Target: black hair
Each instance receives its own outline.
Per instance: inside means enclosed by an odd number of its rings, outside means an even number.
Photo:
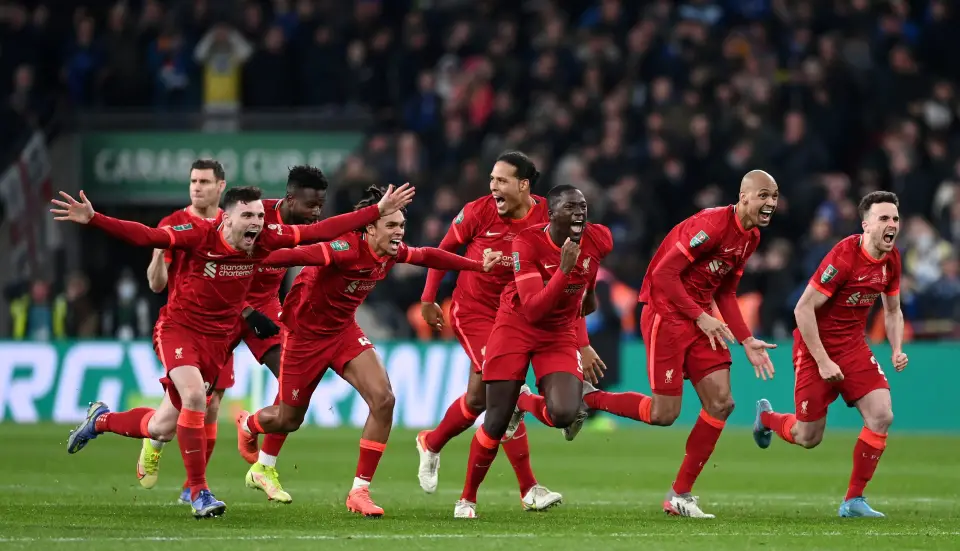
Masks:
[[[870,208],[875,204],[889,203],[894,205],[899,208],[899,200],[896,194],[888,191],[874,191],[863,197],[858,206],[858,210],[862,220],[865,220]]]
[[[533,161],[524,153],[519,151],[508,151],[501,154],[496,160],[498,162],[504,162],[512,165],[515,169],[516,177],[521,180],[529,180],[532,190],[540,176]]]
[[[196,159],[191,166],[191,170],[213,170],[216,181],[221,181],[225,180],[225,172],[223,166],[219,161],[212,159]]]
[[[260,188],[254,186],[232,187],[225,192],[223,200],[223,209],[226,210],[238,203],[250,203],[261,199],[262,195]]]
[[[296,190],[305,189],[313,189],[318,191],[322,191],[328,189],[328,180],[321,170],[318,168],[306,165],[298,165],[289,169],[286,191],[288,195]]]
[[[561,184],[550,189],[547,194],[547,201],[549,210],[556,210],[555,203],[559,202],[561,197],[565,192],[572,191],[579,191],[579,189],[573,185]]]

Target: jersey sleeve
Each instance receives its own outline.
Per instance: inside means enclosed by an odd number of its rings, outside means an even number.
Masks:
[[[454,219],[449,229],[448,233],[452,233],[457,243],[461,245],[469,243],[476,235],[483,222],[483,215],[482,210],[476,202],[471,202],[466,205]]]
[[[715,294],[714,299],[721,316],[728,325],[735,338],[741,343],[753,334],[744,319],[737,298],[737,290],[747,262],[750,257],[755,251],[759,243],[759,240],[751,240],[743,256],[734,268],[725,276]]]
[[[398,253],[398,261],[409,264],[431,268],[437,270],[483,271],[483,263],[475,260],[469,259],[441,249],[432,247],[412,248],[403,246],[403,257]]]
[[[817,270],[809,281],[809,285],[821,293],[831,298],[835,292],[847,281],[851,274],[850,263],[845,257],[843,242],[833,247],[820,264]]]
[[[374,222],[380,218],[378,205],[374,205],[352,212],[332,217],[310,225],[296,225],[270,224],[264,229],[261,246],[269,250],[295,247],[301,243],[310,244],[335,239],[340,236]]]
[[[612,233],[610,229],[604,225],[596,224],[597,232],[598,233],[597,244],[601,258],[604,258],[612,252],[614,245]]]
[[[895,296],[899,294],[900,290],[900,285],[902,266],[901,257],[898,251],[894,248],[894,256],[891,261],[888,263],[890,274],[888,274],[888,281],[887,286],[883,292],[886,296]]]
[[[421,297],[421,302],[434,302],[442,280],[446,273],[446,270],[430,268],[427,273],[425,285]],[[441,250],[453,253],[457,251],[463,243],[460,242],[455,231],[455,225],[451,224],[437,248]]]
[[[342,265],[346,260],[355,260],[357,255],[357,242],[351,243],[352,239],[343,237],[329,243],[323,242],[311,245],[274,250],[263,260],[263,265],[275,267],[312,266]]]
[[[172,249],[164,249],[164,261],[168,264],[172,263],[174,258]],[[170,216],[166,216],[160,221],[157,226],[159,228],[168,227],[173,225]]]
[[[137,246],[147,246],[164,249],[192,249],[202,243],[210,228],[206,223],[190,223],[160,228],[154,228],[135,222],[113,218],[96,212],[88,224],[104,231],[112,236]]]
[[[673,245],[678,251],[692,263],[698,258],[715,249],[720,240],[721,234],[726,231],[725,224],[712,213],[700,216],[694,216],[681,223],[676,241]]]
[[[543,280],[534,260],[537,256],[537,247],[521,234],[513,243],[514,276],[518,295],[523,306],[524,315],[530,323],[535,323],[547,315],[550,310],[562,294],[569,280],[570,276],[558,268],[546,286],[543,285]]]

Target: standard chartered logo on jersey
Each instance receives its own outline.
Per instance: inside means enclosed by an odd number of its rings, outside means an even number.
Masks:
[[[99,399],[118,409],[158,404],[163,392],[158,380],[163,371],[149,342],[128,343],[104,341],[41,343],[0,341],[0,421],[19,423],[51,422],[74,423],[83,419],[88,402]],[[406,427],[429,427],[437,423],[450,403],[465,391],[471,364],[457,343],[389,343],[377,345],[377,350],[387,368],[396,396],[395,423]],[[316,389],[307,418],[307,423],[328,427],[347,425],[359,427],[365,423],[368,408],[353,389],[330,370]],[[277,390],[277,382],[265,367],[258,365],[244,345],[235,351],[235,385],[226,394],[227,400],[240,402],[245,408],[254,409],[271,404]]]

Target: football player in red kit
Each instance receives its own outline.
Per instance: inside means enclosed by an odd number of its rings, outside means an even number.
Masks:
[[[816,447],[823,439],[828,406],[840,396],[849,407],[857,407],[863,418],[864,426],[854,447],[853,468],[846,495],[838,511],[839,517],[884,517],[866,503],[862,493],[874,473],[885,448],[888,431],[893,419],[890,387],[883,370],[866,343],[864,335],[869,311],[878,298],[882,300],[887,337],[892,349],[891,363],[898,373],[907,366],[908,359],[902,350],[904,324],[899,297],[901,269],[901,257],[894,244],[900,228],[897,195],[877,190],[865,196],[858,205],[864,233],[844,238],[828,253],[809,282],[795,309],[797,328],[794,333],[795,393],[795,414],[776,414],[766,399],[758,401],[754,437],[760,448],[768,448],[773,432],[786,442],[808,448]]]
[[[775,180],[765,171],[753,170],[742,178],[738,204],[703,210],[674,227],[661,244],[649,265],[640,292],[642,336],[647,349],[647,369],[653,397],[637,393],[625,393],[637,399],[629,417],[652,425],[669,426],[679,417],[684,378],[691,381],[701,401],[702,409],[686,444],[685,454],[677,476],[663,502],[664,511],[672,515],[702,518],[715,518],[701,510],[698,499],[690,494],[694,483],[712,454],[734,405],[731,391],[729,370],[732,360],[726,342],[740,342],[758,377],[772,377],[774,371],[767,350],[776,347],[754,338],[743,320],[736,297],[736,291],[746,262],[759,243],[759,229],[768,225],[777,206],[779,191]],[[714,301],[724,321],[710,315]]]
[[[581,406],[583,372],[579,336],[584,298],[588,289],[594,286],[600,262],[612,250],[613,242],[609,229],[600,225],[587,223],[587,203],[582,193],[573,186],[555,186],[548,194],[549,223],[536,225],[521,231],[513,242],[512,253],[515,279],[504,288],[495,324],[486,345],[482,374],[486,387],[486,415],[482,426],[477,430],[471,443],[464,490],[454,509],[454,518],[475,518],[477,492],[508,430],[531,361],[538,385],[544,397],[544,423],[561,428],[574,424]]]
[[[472,426],[487,405],[481,368],[488,340],[494,325],[503,288],[514,279],[511,253],[512,243],[524,228],[548,222],[547,200],[530,193],[540,174],[533,163],[523,152],[511,151],[499,156],[490,174],[490,195],[468,203],[454,220],[438,248],[452,252],[465,245],[467,258],[481,259],[487,250],[502,251],[504,260],[489,273],[461,272],[458,277],[450,310],[450,323],[456,336],[471,362],[472,369],[466,393],[451,403],[437,428],[417,434],[416,444],[420,459],[418,476],[421,487],[427,493],[436,492],[440,454],[446,443]],[[503,449],[515,471],[519,483],[522,507],[529,510],[545,509],[560,502],[563,496],[538,484],[531,467],[529,444],[525,426],[521,423],[514,434],[502,442]],[[429,270],[421,300],[421,312],[428,325],[440,330],[445,323],[442,308],[434,301],[445,271]],[[597,356],[588,344],[581,351],[585,357]]]
[[[408,248],[402,241],[405,231],[404,212],[396,212],[356,231],[348,232],[331,242],[270,254],[264,265],[283,266],[306,265],[285,301],[282,320],[285,329],[281,363],[279,404],[264,408],[253,414],[242,413],[237,420],[241,453],[257,459],[256,434],[287,433],[297,430],[303,422],[313,393],[328,367],[355,388],[368,405],[370,412],[360,440],[360,452],[353,486],[346,500],[347,510],[371,517],[383,516],[383,510],[373,502],[369,494],[369,486],[385,448],[392,425],[394,398],[385,368],[355,319],[356,309],[397,262],[442,269],[489,271],[502,256],[495,252],[487,252],[482,263],[434,248]],[[356,208],[361,209],[378,201],[382,191],[374,186]],[[262,465],[275,469],[276,457],[261,454],[251,471]],[[272,499],[271,487],[259,487]]]
[[[255,274],[246,298],[247,305],[242,314],[245,322],[238,338],[244,341],[257,361],[266,365],[276,377],[279,371],[279,289],[287,269],[259,266]],[[282,200],[269,199],[263,200],[265,212],[264,225],[268,227],[272,224],[310,224],[318,221],[324,204],[328,182],[320,169],[306,166],[296,166],[288,172],[286,195]],[[144,439],[137,463],[137,474],[142,487],[151,488],[156,484],[163,443],[174,438],[178,413],[166,397],[151,420],[148,429],[151,438]],[[167,286],[174,292],[177,273],[187,253],[183,251],[157,250],[147,272],[152,291],[159,292]],[[208,439],[207,450],[208,462],[216,441],[219,406],[224,390],[233,386],[233,354],[223,366],[215,389],[207,405],[205,424]],[[215,161],[199,161],[194,164],[212,165],[211,169],[191,171],[191,198],[195,203],[212,181],[217,179],[221,189],[224,184],[222,167]],[[189,207],[177,211],[160,222],[159,227],[180,225],[191,221]],[[188,487],[184,486],[180,501],[190,504]],[[218,193],[214,205],[220,201]]]
[[[152,228],[133,222],[114,219],[95,212],[81,190],[81,203],[61,191],[65,201],[53,200],[56,219],[91,225],[136,245],[189,250],[190,254],[178,278],[174,298],[159,321],[154,345],[166,372],[161,382],[169,394],[172,405],[180,411],[177,426],[177,435],[190,486],[194,516],[201,518],[221,515],[227,507],[210,492],[206,480],[206,434],[203,427],[206,398],[215,386],[222,366],[231,352],[240,331],[240,316],[255,269],[272,250],[293,247],[302,242],[313,242],[330,239],[352,227],[375,221],[382,215],[394,212],[411,201],[414,190],[405,185],[395,192],[391,188],[379,205],[308,226],[262,225],[265,215],[259,189],[247,187],[230,189],[225,195],[223,220],[218,228],[201,220],[176,227]],[[114,414],[101,401],[90,405],[87,417],[69,436],[68,453],[76,453],[104,431],[136,438],[148,437],[146,430],[154,409],[139,408]]]

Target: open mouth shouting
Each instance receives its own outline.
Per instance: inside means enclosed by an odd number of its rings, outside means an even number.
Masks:
[[[506,206],[506,201],[504,197],[494,192],[493,195],[498,211],[503,211]]]
[[[394,255],[398,254],[400,243],[401,245],[401,241],[400,237],[395,239],[391,239],[389,243],[388,249],[391,255]]]
[[[769,223],[776,208],[768,206],[765,206],[760,209],[759,214],[759,219],[760,223],[765,225]]]
[[[253,247],[256,239],[260,232],[260,229],[256,228],[251,228],[244,232],[242,240],[243,247],[248,249]]]
[[[585,219],[581,218],[575,218],[571,223],[570,227],[571,233],[571,240],[579,242],[582,235],[583,231],[585,227]]]
[[[885,244],[892,245],[896,237],[897,233],[894,229],[889,229],[884,232],[882,236],[882,240]]]

